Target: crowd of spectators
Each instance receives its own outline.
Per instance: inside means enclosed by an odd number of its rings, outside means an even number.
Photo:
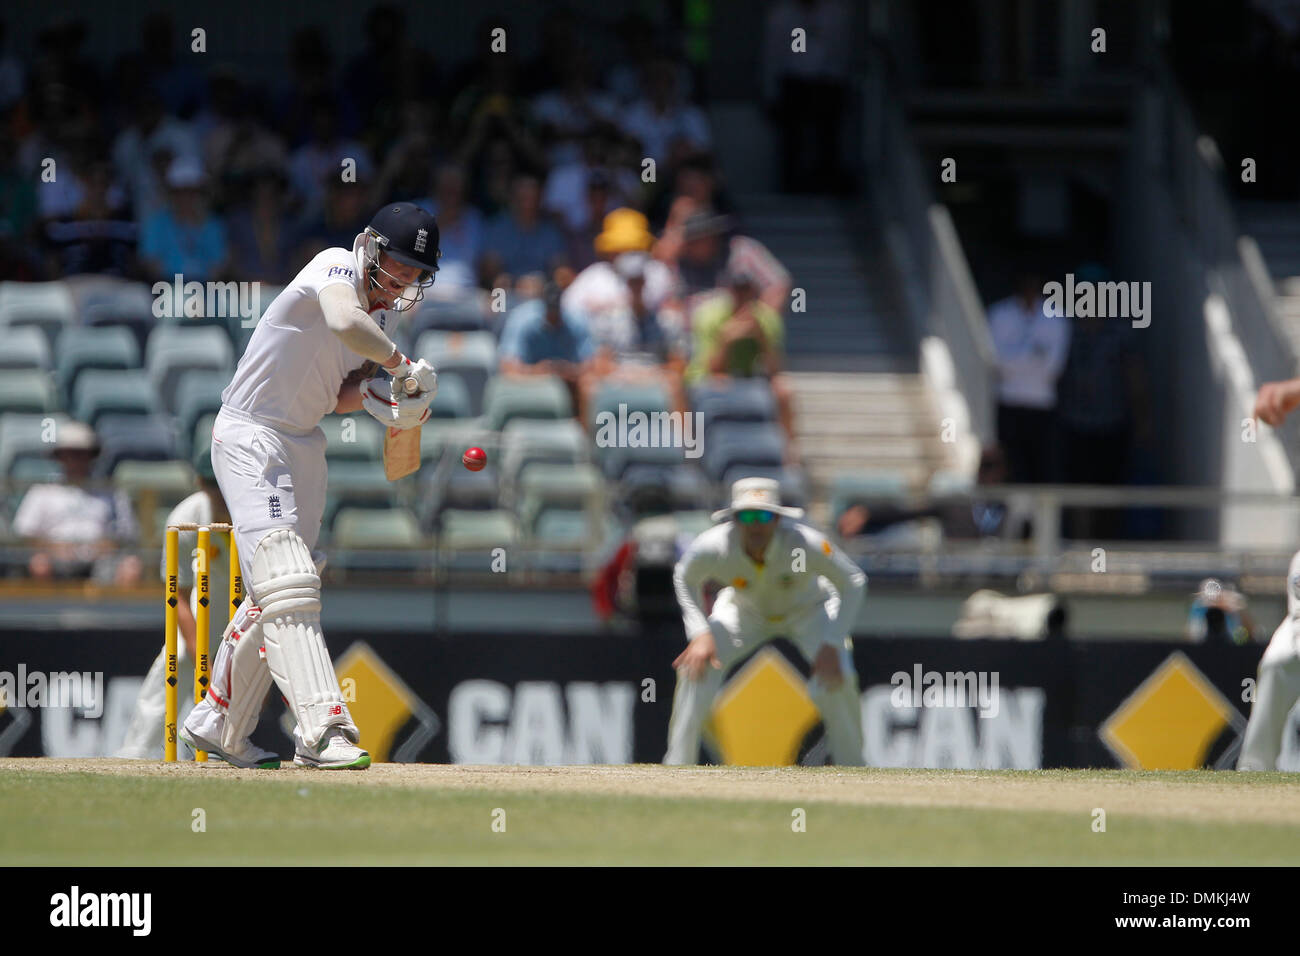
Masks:
[[[710,120],[695,98],[702,85],[671,43],[661,42],[652,21],[630,14],[616,30],[622,44],[598,64],[591,40],[563,13],[545,19],[541,53],[534,59],[491,53],[485,24],[482,51],[464,64],[442,64],[410,40],[400,8],[381,3],[366,14],[364,49],[342,62],[314,26],[294,33],[280,83],[266,90],[229,68],[184,55],[184,38],[166,12],[144,19],[138,50],[105,65],[84,56],[85,25],[70,20],[45,30],[30,55],[0,59],[0,281],[37,282],[93,274],[140,281],[257,281],[273,287],[287,283],[321,248],[352,245],[375,208],[388,201],[415,201],[439,217],[442,257],[430,300],[493,301],[481,314],[497,340],[500,375],[554,375],[567,385],[578,420],[586,424],[593,392],[608,379],[658,383],[676,410],[688,411],[690,387],[732,378],[766,378],[787,436],[793,435],[790,395],[780,373],[790,275],[762,244],[744,234],[711,147]],[[130,568],[95,572],[121,578]]]

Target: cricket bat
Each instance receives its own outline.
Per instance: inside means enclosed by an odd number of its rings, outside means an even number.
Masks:
[[[383,462],[386,478],[392,482],[414,473],[420,467],[421,453],[421,436],[422,426],[408,429],[387,428],[383,448]],[[406,377],[401,385],[407,395],[414,395],[418,390],[418,383],[414,378]]]

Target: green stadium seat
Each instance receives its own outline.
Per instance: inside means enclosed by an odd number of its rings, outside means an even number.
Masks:
[[[440,514],[439,548],[445,552],[489,550],[496,547],[508,547],[515,544],[519,535],[518,525],[514,515],[505,510],[473,510],[447,509]]]
[[[438,389],[436,397],[431,406],[431,419],[469,419],[473,413],[470,393],[464,381],[458,373],[444,371],[440,369],[438,373]]]
[[[858,501],[876,501],[901,502],[906,499],[909,489],[908,479],[902,473],[890,471],[844,474],[835,475],[831,482],[829,512],[831,522],[836,521],[847,508]]]
[[[346,507],[340,509],[334,517],[330,542],[335,548],[386,549],[391,550],[422,547],[425,543],[414,514],[404,508],[380,509]]]
[[[382,451],[385,428],[365,412],[350,415],[327,415],[320,424],[327,437],[326,457],[332,463],[342,461],[354,461],[369,462],[382,461]],[[333,485],[335,473],[331,467],[330,476]]]
[[[56,351],[58,358],[57,381],[65,401],[71,401],[77,379],[82,372],[89,369],[124,370],[140,368],[139,348],[133,335],[128,329],[117,326],[95,328],[75,327],[66,329],[60,334]]]
[[[568,389],[558,377],[540,376],[525,378],[513,378],[498,376],[490,380],[486,387],[484,401],[484,425],[487,430],[499,431],[514,418],[535,419],[559,419],[572,417],[573,411]]]
[[[60,426],[69,420],[65,415],[28,414],[12,412],[0,415],[0,477],[6,477],[16,463],[24,458],[48,459]]]
[[[59,404],[53,379],[49,373],[36,369],[21,369],[7,372],[0,376],[0,412],[46,413],[58,410]]]
[[[187,457],[192,455],[196,447],[193,443],[196,426],[201,419],[208,415],[214,415],[221,408],[221,394],[229,384],[230,376],[228,372],[202,369],[191,369],[181,377],[176,396],[176,414],[178,433],[181,437],[183,447],[179,450]]]
[[[132,500],[137,500],[142,494],[151,493],[155,498],[155,505],[162,504],[173,506],[196,490],[194,471],[189,462],[177,460],[169,461],[147,461],[121,460],[112,471],[112,483],[128,493]]]
[[[74,417],[94,427],[100,416],[110,413],[149,415],[159,410],[157,399],[147,380],[136,372],[89,369],[78,377],[73,399]]]
[[[438,371],[439,376],[455,374],[464,382],[470,404],[469,415],[476,416],[483,413],[484,395],[487,382],[495,373],[498,363],[496,338],[488,331],[466,332],[452,332],[441,330],[432,330],[421,335],[416,343],[415,354],[430,361]]]
[[[201,449],[210,449],[213,429],[217,417],[215,413],[209,413],[201,416],[195,425],[190,438],[189,455],[192,459],[193,454]]]
[[[0,283],[0,326],[15,328],[23,326],[36,326],[45,334],[48,344],[53,347],[59,334],[65,327],[74,323],[76,318],[76,306],[71,292],[66,283],[59,281],[38,283],[6,282]]]
[[[546,421],[515,419],[506,425],[501,438],[501,472],[504,485],[512,489],[522,472],[533,463],[545,462],[576,464],[589,460],[589,444],[587,435],[574,419]]]
[[[5,348],[0,351],[0,370],[15,369],[36,369],[47,371],[51,368],[51,351],[49,342],[43,332],[38,328],[29,325],[3,330]]]
[[[518,491],[518,512],[523,528],[534,533],[539,517],[548,510],[559,509],[585,510],[594,515],[601,510],[603,483],[600,473],[590,464],[562,464],[536,463],[521,476]]]

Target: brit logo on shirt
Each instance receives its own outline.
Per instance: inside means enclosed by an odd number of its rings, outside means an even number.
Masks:
[[[348,279],[352,279],[354,274],[352,269],[338,265],[330,267],[327,273],[327,278],[337,275],[344,277]]]
[[[281,518],[282,514],[280,497],[277,495],[271,495],[268,500],[269,506],[269,517],[275,519]]]

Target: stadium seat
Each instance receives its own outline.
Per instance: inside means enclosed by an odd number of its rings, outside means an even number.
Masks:
[[[98,328],[70,327],[61,331],[56,348],[58,359],[57,375],[59,387],[65,401],[70,401],[78,378],[85,369],[123,370],[140,368],[140,352],[135,338],[128,329],[116,325]]]
[[[209,413],[201,416],[195,425],[190,437],[189,452],[190,456],[200,449],[211,447],[212,432],[216,418],[216,413]]]
[[[337,512],[344,507],[379,508],[390,508],[398,505],[398,488],[384,476],[383,464],[377,460],[340,459],[331,461],[328,466],[328,488],[323,518],[324,527],[330,527]]]
[[[50,374],[37,369],[11,370],[0,376],[0,413],[11,412],[42,413],[56,411],[59,406],[54,383]]]
[[[76,317],[75,302],[66,283],[59,281],[36,283],[8,282],[0,283],[0,325],[12,328],[23,326],[36,326],[43,331],[49,344],[52,348],[59,333],[65,327],[73,323]]]
[[[195,370],[206,370],[224,374],[229,378],[232,372],[229,342],[224,353],[217,350],[209,350],[199,344],[171,347],[154,351],[148,366],[149,379],[153,384],[165,408],[173,412],[177,408],[181,378]]]
[[[96,427],[100,416],[111,413],[149,415],[157,412],[160,407],[153,389],[147,379],[135,372],[90,369],[79,375],[73,394],[74,417]]]
[[[652,382],[627,382],[614,380],[603,382],[594,393],[589,411],[590,417],[589,424],[595,434],[599,414],[608,412],[618,417],[620,405],[626,405],[628,413],[641,411],[649,413],[672,410],[671,398],[663,386]]]
[[[120,462],[129,461],[159,462],[176,459],[176,441],[171,421],[162,415],[110,413],[100,415],[95,426],[102,445],[100,455],[95,465],[95,473],[103,478],[112,475]]]
[[[336,513],[331,528],[331,545],[337,549],[358,548],[383,549],[394,550],[420,547],[424,542],[415,516],[406,508],[371,508],[343,507]]]
[[[631,463],[623,473],[621,480],[621,500],[633,504],[657,497],[668,510],[698,509],[706,507],[711,503],[712,491],[710,484],[698,467],[693,464],[680,462],[668,465],[651,463]]]
[[[24,459],[48,459],[60,426],[69,420],[63,415],[6,413],[0,416],[0,478],[8,476],[16,463]]]
[[[882,471],[873,473],[838,474],[832,479],[828,512],[831,521],[835,521],[851,505],[859,501],[877,501],[900,502],[906,498],[909,488],[907,477],[899,472]]]
[[[566,463],[572,465],[587,461],[589,457],[587,435],[573,418],[550,421],[538,421],[517,419],[506,425],[501,438],[501,470],[503,486],[513,488],[524,470],[533,463],[542,462]]]
[[[196,424],[205,416],[214,415],[221,408],[221,394],[230,382],[229,372],[201,369],[191,369],[181,376],[176,395],[176,413],[178,434],[183,446],[179,450],[183,456],[190,457],[195,449],[193,442]]]
[[[466,332],[486,330],[488,325],[481,301],[477,295],[445,300],[426,298],[419,306],[410,323],[410,335],[417,343],[421,335],[431,330]]]
[[[163,461],[144,461],[124,459],[119,461],[111,472],[113,484],[124,491],[135,501],[143,497],[152,498],[153,507],[174,506],[196,489],[194,472],[189,462],[181,460]]]
[[[586,511],[593,515],[601,508],[603,483],[599,473],[594,466],[587,464],[562,464],[536,463],[521,476],[518,491],[518,512],[522,526],[530,533],[534,531],[538,518],[546,511],[552,509]]]
[[[738,379],[724,385],[707,384],[693,389],[689,396],[692,409],[701,415],[704,435],[707,435],[712,425],[722,421],[762,422],[776,420],[776,403],[769,384],[765,379]]]
[[[484,427],[491,431],[500,431],[510,421],[516,418],[535,419],[558,419],[571,417],[573,413],[569,392],[559,377],[539,376],[524,378],[511,378],[497,375],[487,383],[484,400]]]
[[[487,382],[494,374],[498,364],[496,340],[490,332],[484,331],[459,333],[438,330],[423,333],[416,342],[415,355],[428,360],[438,370],[440,377],[445,373],[454,373],[462,379],[468,391],[472,416],[482,415],[484,394]]]
[[[165,324],[157,326],[150,335],[145,349],[144,362],[146,368],[152,369],[162,353],[176,350],[187,351],[196,355],[209,355],[218,357],[222,366],[230,366],[233,361],[233,350],[229,338],[221,328],[213,326],[195,325],[186,320],[184,324]]]
[[[70,278],[67,282],[71,290],[77,314],[81,317],[82,324],[91,325],[105,324],[108,318],[115,315],[128,316],[132,315],[153,317],[154,297],[149,284],[108,276],[87,274]]]
[[[784,435],[777,425],[770,423],[736,422],[718,422],[704,447],[703,461],[705,470],[711,479],[720,482],[729,469],[737,465],[779,467],[784,463]]]
[[[649,466],[660,469],[670,469],[688,465],[693,461],[700,461],[686,457],[686,451],[683,447],[663,446],[602,446],[597,444],[598,459],[603,472],[610,481],[621,481],[630,468],[637,466]]]
[[[472,551],[487,550],[496,547],[508,547],[515,544],[519,535],[517,522],[514,515],[507,511],[499,510],[470,510],[446,509],[440,515],[439,549],[443,552]],[[486,563],[482,569],[488,570]]]
[[[439,367],[437,383],[438,387],[437,394],[431,406],[431,419],[469,419],[473,413],[470,392],[459,373],[454,371],[445,371]]]
[[[4,347],[0,352],[0,370],[15,369],[36,369],[44,371],[51,370],[51,349],[48,340],[40,329],[32,326],[21,326],[3,331]]]
[[[320,422],[327,439],[326,458],[331,463],[338,461],[381,462],[384,436],[384,427],[367,414],[363,412],[350,415],[328,415]],[[331,469],[330,476],[333,485],[334,473]]]

